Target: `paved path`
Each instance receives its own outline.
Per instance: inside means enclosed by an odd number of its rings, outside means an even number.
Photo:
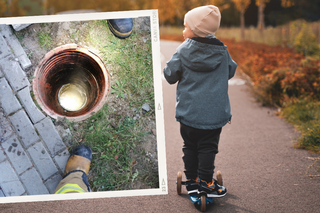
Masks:
[[[35,195],[47,194],[52,193],[61,179],[61,174],[63,173],[69,153],[58,132],[53,124],[51,119],[43,114],[36,106],[31,98],[30,89],[30,83],[25,72],[32,65],[20,43],[14,34],[11,26],[4,25],[0,25],[0,197],[10,196]]]
[[[291,126],[275,116],[273,110],[262,107],[253,100],[246,85],[241,85],[241,80],[233,81],[229,88],[233,117],[231,125],[227,125],[223,130],[216,162],[217,169],[223,171],[224,183],[228,190],[228,194],[224,198],[214,199],[214,204],[208,207],[208,212],[318,212],[320,200],[320,178],[311,179],[304,175],[308,165],[314,162],[309,158],[317,156],[304,150],[297,150],[292,147],[292,140],[298,135]],[[175,86],[170,86],[163,80],[167,164],[169,195],[97,199],[30,203],[5,204],[0,206],[5,212],[14,212],[23,209],[40,212],[120,212],[198,212],[190,202],[184,188],[181,196],[177,195],[175,182],[177,171],[183,171],[182,154],[182,142],[179,132],[179,126],[174,117],[175,95]],[[169,60],[179,43],[162,41],[161,50],[163,57],[162,67],[165,61]]]

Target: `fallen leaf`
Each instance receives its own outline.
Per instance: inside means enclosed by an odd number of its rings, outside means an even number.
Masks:
[[[156,130],[155,129],[151,129],[151,131],[156,137]]]
[[[132,164],[133,165],[135,165],[137,163],[135,159],[133,159]]]

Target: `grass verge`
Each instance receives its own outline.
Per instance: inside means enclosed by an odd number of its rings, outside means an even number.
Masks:
[[[301,99],[299,100],[293,101],[283,108],[281,115],[283,117],[290,123],[294,125],[298,129],[301,134],[301,136],[296,140],[295,144],[295,148],[303,148],[319,154],[320,154],[320,101],[315,101],[308,99]],[[314,177],[319,176],[320,170],[320,157],[315,159],[313,164],[308,167],[306,174],[308,174],[313,168],[313,174],[309,174],[310,177]]]
[[[301,132],[301,136],[297,140],[296,144],[296,148],[305,148],[314,152],[320,154],[320,101],[314,101],[306,99],[301,100],[293,101],[285,107],[284,107],[281,114],[287,121],[295,126]]]

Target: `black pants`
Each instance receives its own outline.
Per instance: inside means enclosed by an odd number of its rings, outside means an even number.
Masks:
[[[218,152],[218,145],[222,128],[210,130],[197,129],[180,123],[180,132],[182,137],[184,141],[183,152],[184,154],[183,159],[185,166],[185,174],[188,179],[195,179],[198,175],[204,180],[211,183],[213,175],[215,166],[214,165],[215,156]]]

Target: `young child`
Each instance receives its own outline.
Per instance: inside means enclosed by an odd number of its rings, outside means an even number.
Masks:
[[[218,152],[218,144],[222,127],[228,123],[231,119],[230,104],[228,94],[228,80],[234,76],[237,65],[231,58],[225,45],[214,36],[220,25],[221,14],[218,8],[211,5],[196,8],[185,14],[184,21],[185,28],[183,34],[185,41],[181,44],[164,69],[164,75],[169,84],[173,84],[178,82],[176,96],[176,119],[180,124],[180,132],[184,141],[183,152],[184,154],[183,159],[185,166],[185,173],[187,180],[186,185],[189,195],[196,195],[201,192],[206,192],[208,197],[223,197],[226,193],[226,188],[219,185],[213,177],[215,156]]]

